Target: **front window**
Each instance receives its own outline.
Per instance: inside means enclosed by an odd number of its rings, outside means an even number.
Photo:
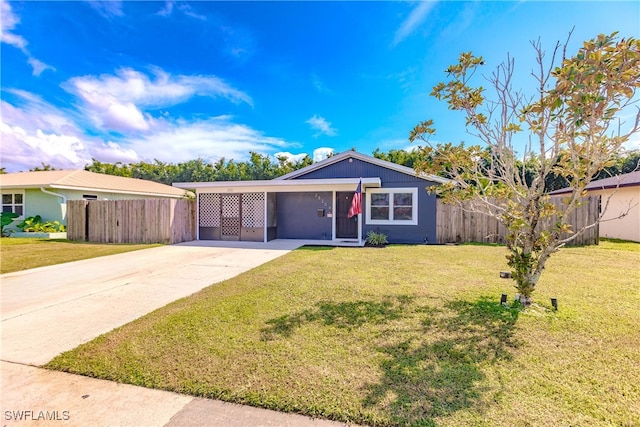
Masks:
[[[24,213],[24,193],[2,193],[2,212],[6,212],[18,214],[21,218]]]
[[[386,224],[401,225],[417,225],[417,188],[412,188],[390,189],[383,188],[379,189],[367,189],[367,224],[378,225]]]

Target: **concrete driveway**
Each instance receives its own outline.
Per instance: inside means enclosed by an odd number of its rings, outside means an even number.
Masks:
[[[334,426],[339,424],[306,417],[210,400],[46,370],[36,367],[46,363],[61,352],[68,350],[180,298],[185,297],[217,282],[227,279],[280,256],[300,246],[303,242],[278,240],[264,244],[258,243],[193,242],[149,249],[0,275],[1,317],[1,407],[2,425],[49,425],[82,426],[88,425],[175,426],[203,425],[216,426]]]
[[[148,249],[1,275],[0,304],[2,327],[1,347],[0,354],[3,361],[39,366],[45,364],[55,356],[180,298],[190,295],[214,283],[228,279],[280,256],[300,246],[299,242],[286,240],[266,243],[248,243],[194,242]]]

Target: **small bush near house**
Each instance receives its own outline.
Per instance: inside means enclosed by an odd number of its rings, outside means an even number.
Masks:
[[[378,233],[373,231],[369,231],[367,234],[366,243],[370,246],[378,246],[376,247],[383,246],[387,244],[388,244],[387,236],[386,235],[382,233]]]
[[[9,212],[2,212],[0,215],[0,235],[4,236],[8,234],[7,230],[3,228],[11,224],[19,215],[15,213]]]
[[[16,226],[24,232],[40,232],[49,233],[60,232],[64,232],[66,229],[64,225],[58,221],[48,221],[44,222],[39,214],[25,219],[21,223]]]

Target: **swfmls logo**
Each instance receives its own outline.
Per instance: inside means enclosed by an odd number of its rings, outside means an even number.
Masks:
[[[9,421],[66,421],[70,419],[70,411],[57,411],[59,410],[47,411],[20,410],[18,411],[4,411],[4,420]]]

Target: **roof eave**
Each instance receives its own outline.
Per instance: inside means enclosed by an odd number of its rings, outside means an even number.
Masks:
[[[323,179],[289,180],[227,181],[201,182],[188,182],[174,183],[173,186],[185,189],[193,189],[199,192],[209,191],[242,192],[285,192],[337,190],[354,191],[360,181],[364,190],[369,187],[377,188],[381,186],[381,179],[377,178],[345,178]]]
[[[111,189],[90,187],[80,187],[54,184],[45,186],[49,188],[66,190],[85,191],[91,192],[110,193],[121,194],[136,195],[145,196],[160,197],[179,198],[184,197],[185,194],[180,194],[160,193],[139,191]]]

